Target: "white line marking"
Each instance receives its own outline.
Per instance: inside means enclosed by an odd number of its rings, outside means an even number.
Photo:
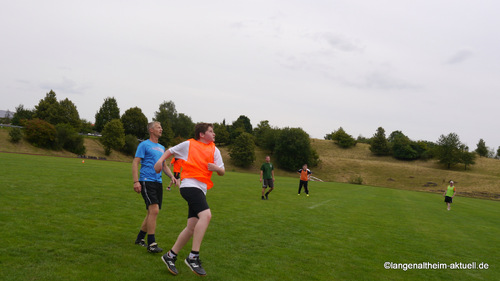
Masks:
[[[325,204],[333,200],[334,199],[330,199],[330,200],[325,201],[317,204],[307,208],[312,209],[313,209],[320,206]]]

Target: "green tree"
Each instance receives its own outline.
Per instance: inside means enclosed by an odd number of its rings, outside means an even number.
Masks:
[[[35,146],[42,148],[55,149],[57,148],[57,131],[53,125],[41,119],[36,118],[31,120],[27,120],[25,123],[25,134],[26,140]]]
[[[60,115],[60,119],[57,124],[66,123],[72,126],[78,132],[79,132],[82,126],[82,125],[76,105],[67,98],[59,102]]]
[[[98,132],[102,132],[104,128],[107,123],[114,119],[119,119],[120,117],[120,110],[118,107],[116,99],[113,97],[109,97],[104,100],[104,101],[98,112],[95,115],[95,124],[94,129]]]
[[[102,134],[101,141],[104,146],[106,155],[110,155],[112,149],[121,150],[125,144],[125,135],[123,125],[119,119],[114,119],[105,124]]]
[[[161,123],[163,131],[162,135],[159,139],[159,143],[165,146],[165,147],[169,147],[173,143],[174,137],[174,133],[172,129],[172,121],[174,117],[177,114],[175,110],[175,105],[171,102],[164,102],[159,106],[159,110],[155,112],[155,116],[153,120]]]
[[[476,154],[472,152],[469,152],[469,148],[466,146],[462,144],[461,146],[460,144],[460,158],[459,162],[464,164],[464,170],[467,170],[467,167],[471,165],[474,165],[475,163]]]
[[[256,137],[256,145],[264,149],[269,151],[271,155],[274,151],[276,143],[276,139],[279,133],[279,129],[271,127],[268,120],[264,120],[266,121],[261,121],[254,130],[254,134]]]
[[[274,154],[280,168],[290,171],[295,171],[304,164],[307,163],[309,167],[314,167],[318,164],[319,158],[316,152],[312,148],[310,142],[310,138],[308,134],[300,128],[287,128],[281,129],[276,142],[275,152]]]
[[[172,129],[176,137],[180,137],[184,139],[188,139],[194,137],[193,132],[194,134],[194,129],[195,125],[191,118],[183,113],[179,113],[173,123],[173,127]]]
[[[250,134],[252,134],[253,128],[252,130],[252,126],[248,117],[244,115],[240,115],[236,121],[234,121],[230,127],[229,134],[230,132],[230,138],[231,142],[235,140],[241,133],[246,132]]]
[[[232,161],[236,166],[243,167],[249,167],[255,160],[255,147],[254,136],[246,132],[241,133],[231,145],[229,153]]]
[[[22,126],[24,122],[22,121],[25,120],[29,120],[33,119],[34,114],[34,110],[25,109],[23,105],[21,104],[17,107],[16,108],[16,112],[15,112],[11,121],[12,126],[13,125]]]
[[[55,92],[51,90],[50,92],[46,94],[45,98],[40,100],[39,103],[35,107],[35,112],[34,117],[45,121],[53,125],[58,125],[56,124],[62,123],[66,121],[64,118],[62,108],[60,104],[57,100]]]
[[[123,125],[124,129],[126,135],[132,135],[139,139],[146,139],[148,136],[148,132],[147,128],[148,122],[147,117],[143,113],[141,109],[137,107],[133,107],[125,111],[121,118],[121,121]]]
[[[129,134],[125,136],[125,143],[122,149],[123,152],[127,155],[134,156],[139,143],[139,141],[135,135],[133,135]]]
[[[214,131],[216,135],[215,139],[215,143],[218,145],[228,144],[230,140],[229,139],[229,133],[226,126],[222,124],[218,123],[214,123]]]
[[[477,145],[476,152],[479,156],[483,157],[487,157],[488,155],[488,148],[485,143],[486,142],[482,139],[480,139]]]
[[[459,137],[456,133],[451,133],[446,136],[445,135],[441,135],[437,143],[436,150],[436,156],[439,162],[440,163],[445,165],[449,170],[453,164],[454,165],[460,162],[460,149],[461,143]]]
[[[332,133],[330,137],[336,144],[342,148],[349,148],[355,146],[357,142],[356,141],[352,136],[346,133],[342,127],[340,127],[340,128]]]
[[[497,153],[496,156],[496,158],[500,158],[500,146],[499,146],[496,153]]]
[[[404,160],[414,160],[418,158],[418,154],[417,151],[412,147],[413,143],[407,136],[402,133],[398,131],[399,133],[393,135],[391,139],[391,147],[393,156],[397,159]]]
[[[57,137],[57,142],[58,148],[62,148],[68,151],[78,155],[84,155],[86,151],[84,144],[84,140],[83,136],[79,135],[74,127],[67,123],[61,123],[56,125]]]
[[[381,127],[379,127],[376,132],[373,136],[370,143],[370,151],[374,154],[378,156],[383,156],[390,155],[391,151],[385,134],[385,130]]]

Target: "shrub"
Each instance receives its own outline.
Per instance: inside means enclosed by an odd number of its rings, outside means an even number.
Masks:
[[[84,155],[86,151],[84,144],[84,140],[83,136],[79,135],[75,129],[71,125],[67,124],[59,124],[56,126],[57,134],[57,142],[58,147],[79,155]]]
[[[254,137],[250,134],[246,132],[243,132],[236,138],[231,146],[229,154],[230,154],[231,159],[236,166],[243,167],[249,167],[255,160],[255,146]]]
[[[36,118],[31,120],[27,120],[25,124],[25,132],[26,140],[35,146],[42,148],[57,149],[57,133],[55,127],[51,124],[43,120]]]
[[[357,175],[355,176],[351,176],[350,180],[349,178],[349,183],[354,184],[362,185],[363,183],[363,178],[361,176]]]
[[[13,143],[18,143],[22,138],[22,132],[20,128],[11,128],[10,132],[9,133],[10,141]]]
[[[139,143],[139,142],[136,136],[129,134],[125,136],[125,143],[122,150],[125,154],[133,156],[135,155],[135,152]]]

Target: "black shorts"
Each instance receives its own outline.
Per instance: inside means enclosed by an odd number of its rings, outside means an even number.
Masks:
[[[157,204],[159,205],[159,209],[161,209],[162,202],[163,196],[163,188],[162,183],[146,181],[140,181],[141,187],[141,194],[144,200],[146,205],[146,209],[148,209],[149,205]]]
[[[173,175],[176,179],[180,179],[180,172],[174,172]]]
[[[182,197],[187,201],[188,205],[188,218],[195,217],[199,219],[198,214],[203,211],[209,209],[208,203],[207,203],[205,194],[201,189],[194,187],[184,187],[179,189]]]
[[[445,200],[443,200],[447,203],[452,203],[452,199],[454,198],[447,196],[445,196]]]
[[[264,188],[268,187],[272,188],[274,187],[274,183],[273,179],[263,179],[263,183],[262,188]]]

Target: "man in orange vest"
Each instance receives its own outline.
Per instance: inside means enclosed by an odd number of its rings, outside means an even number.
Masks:
[[[304,187],[304,189],[306,193],[307,196],[309,196],[308,183],[309,179],[310,181],[310,175],[313,173],[307,168],[307,164],[304,164],[302,168],[297,171],[300,175],[300,180],[298,192],[298,195],[300,195],[302,187]]]
[[[202,268],[199,253],[202,241],[211,219],[211,212],[206,199],[206,193],[213,185],[211,178],[212,173],[215,172],[220,176],[225,175],[225,169],[220,150],[214,145],[215,135],[212,124],[204,123],[200,123],[195,126],[195,139],[190,139],[166,150],[154,166],[155,170],[160,171],[162,168],[166,159],[172,155],[177,159],[183,160],[182,165],[181,184],[179,188],[181,195],[188,203],[188,216],[187,225],[179,235],[175,243],[168,253],[162,256],[163,262],[167,265],[168,269],[173,275],[177,275],[178,273],[175,263],[177,259],[177,255],[187,242],[192,238],[192,249],[190,254],[184,261],[189,268],[196,274],[202,276],[206,276],[206,271]]]

